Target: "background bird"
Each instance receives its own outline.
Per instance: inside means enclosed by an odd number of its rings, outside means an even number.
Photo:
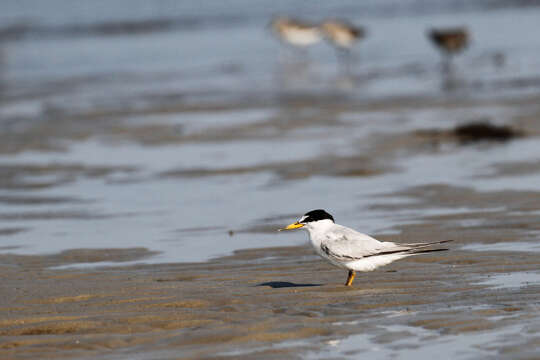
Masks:
[[[428,35],[429,38],[436,47],[440,50],[443,55],[443,70],[447,72],[451,70],[451,61],[452,57],[462,52],[467,48],[469,41],[469,34],[466,28],[462,27],[457,27],[453,28],[447,28],[433,29],[429,30]]]
[[[285,17],[276,17],[271,22],[270,26],[276,36],[285,44],[300,48],[309,46],[320,42],[322,37],[318,26],[296,19]]]
[[[443,251],[449,249],[425,249],[432,245],[448,242],[453,240],[444,240],[427,243],[419,243],[399,244],[391,242],[381,242],[367,235],[341,225],[335,224],[333,216],[321,209],[308,212],[297,221],[280,230],[290,230],[302,228],[308,231],[311,243],[319,255],[338,267],[349,270],[346,286],[351,286],[355,276],[355,271],[367,272],[395,261],[413,255],[437,251]]]
[[[364,38],[366,34],[365,30],[361,27],[353,25],[346,21],[342,20],[328,20],[321,23],[320,27],[325,38],[329,41],[336,51],[336,55],[341,64],[345,66],[346,70],[350,70],[351,59],[351,49],[358,41]]]

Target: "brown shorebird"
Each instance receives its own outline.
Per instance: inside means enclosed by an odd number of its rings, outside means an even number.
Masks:
[[[326,38],[331,42],[333,46],[343,49],[350,49],[354,44],[365,36],[365,32],[363,28],[355,26],[345,21],[335,20],[328,20],[323,22],[320,26]]]
[[[467,47],[469,38],[468,32],[466,28],[462,27],[455,28],[435,29],[430,29],[428,36],[437,47],[442,51],[451,55],[457,54],[463,51]]]
[[[451,57],[465,50],[468,45],[469,39],[469,35],[467,29],[463,27],[455,27],[457,28],[431,29],[428,33],[428,37],[441,52],[445,57],[444,68],[445,72],[450,70],[450,65]]]
[[[298,20],[285,17],[278,17],[273,19],[270,25],[273,31],[280,40],[285,44],[291,45],[295,47],[302,48],[318,43],[321,39],[321,34],[319,28],[315,25]]]
[[[350,52],[353,46],[360,40],[365,37],[365,30],[361,27],[355,26],[343,20],[325,20],[320,26],[325,38],[334,46],[338,60],[343,61],[347,67],[349,66]]]

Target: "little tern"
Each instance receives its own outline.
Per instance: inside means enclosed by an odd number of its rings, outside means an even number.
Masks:
[[[379,267],[409,256],[423,253],[448,250],[449,249],[425,249],[432,245],[445,243],[453,240],[444,240],[426,243],[417,243],[399,244],[392,242],[381,242],[367,235],[341,225],[336,224],[332,215],[322,209],[307,212],[297,221],[280,230],[292,230],[301,228],[308,231],[311,243],[319,255],[334,265],[349,271],[345,286],[351,286],[355,277],[355,271],[365,272],[374,270]]]

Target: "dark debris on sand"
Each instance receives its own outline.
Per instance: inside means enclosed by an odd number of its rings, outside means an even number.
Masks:
[[[421,138],[428,139],[437,143],[446,142],[458,142],[459,144],[466,145],[483,142],[504,142],[525,136],[525,132],[518,130],[506,125],[495,125],[484,119],[468,122],[457,126],[450,130],[441,130],[437,129],[425,130],[419,130],[414,133]]]
[[[508,126],[502,125],[500,126],[491,124],[487,121],[482,120],[468,123],[458,126],[453,130],[453,134],[463,143],[467,143],[481,141],[507,141],[523,135],[522,133]]]

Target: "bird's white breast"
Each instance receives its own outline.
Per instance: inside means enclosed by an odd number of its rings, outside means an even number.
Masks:
[[[300,46],[306,46],[311,45],[320,41],[320,35],[317,30],[313,29],[288,29],[283,31],[282,35],[286,41],[292,44]]]

